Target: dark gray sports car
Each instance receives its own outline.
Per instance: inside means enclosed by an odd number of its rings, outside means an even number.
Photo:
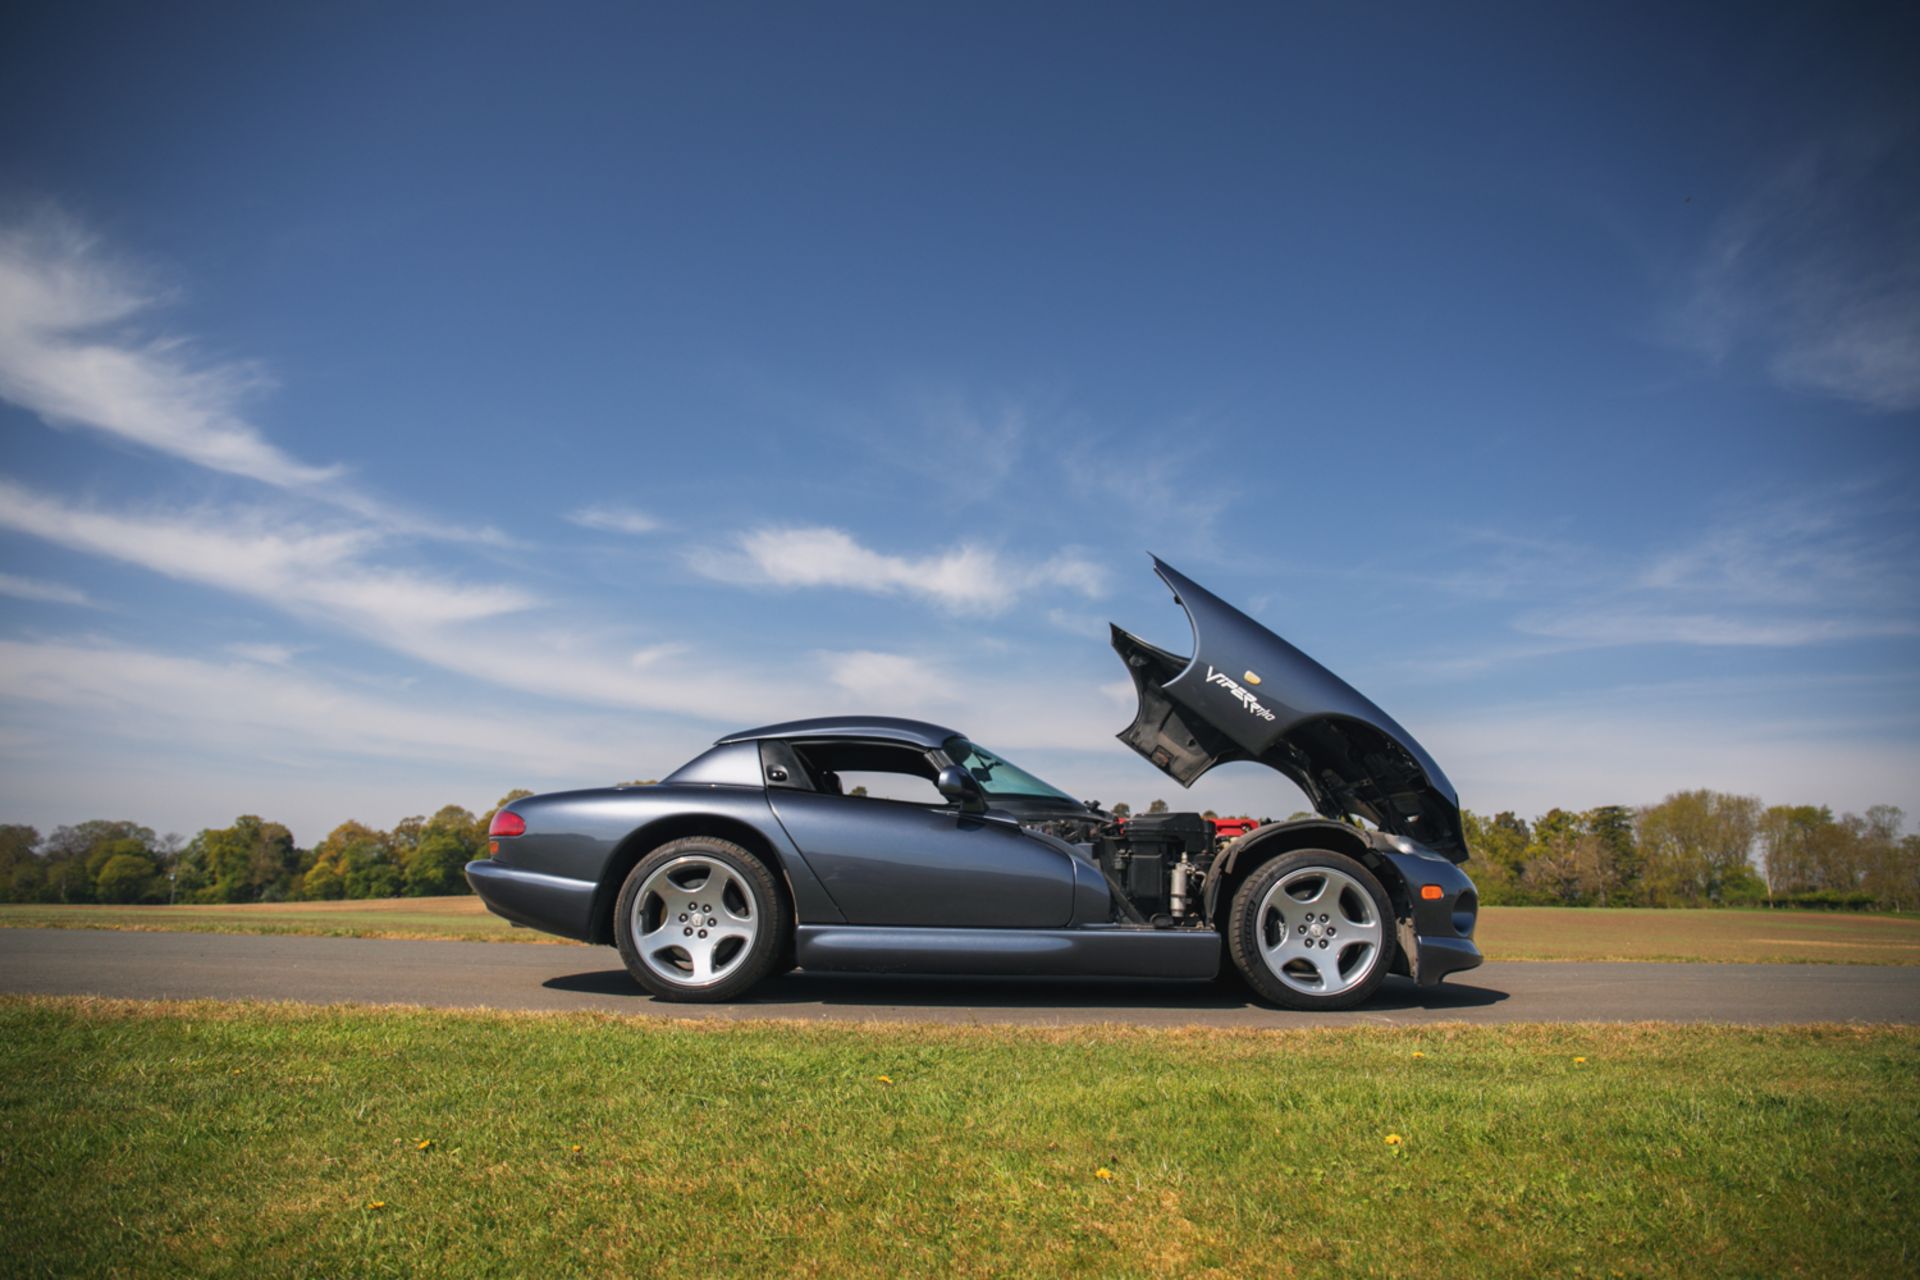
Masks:
[[[885,717],[838,717],[785,723],[729,735],[655,786],[565,792],[519,799],[494,817],[489,858],[468,864],[467,878],[491,911],[521,925],[618,948],[634,979],[664,1000],[726,1001],[780,970],[1213,978],[1229,963],[1261,997],[1305,1010],[1349,1007],[1365,1000],[1391,971],[1427,984],[1482,963],[1472,937],[1477,912],[1456,792],[1415,739],[1370,701],[1287,642],[1156,559],[1192,626],[1194,654],[1182,658],[1114,627],[1112,639],[1138,690],[1138,715],[1119,738],[1183,786],[1225,761],[1258,760],[1297,783],[1322,817],[1264,825],[1226,840],[1198,814],[1169,813],[1122,820],[1069,796],[948,727]]]

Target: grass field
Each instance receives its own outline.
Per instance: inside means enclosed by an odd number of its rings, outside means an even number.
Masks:
[[[268,1275],[775,1274],[1664,1275],[1910,1274],[1920,1250],[1920,1030],[1528,1026],[1281,1032],[990,1029],[623,1020],[609,1017],[11,999],[0,1001],[0,1238],[9,1274]]]
[[[1650,909],[1583,909],[1540,907],[1485,907],[1475,935],[1489,960],[1614,960],[1772,963],[1799,962],[1920,965],[1920,917],[1805,911]]]
[[[1589,909],[1490,907],[1482,911],[1477,941],[1490,960],[1626,960],[1920,964],[1920,917],[1798,911]],[[487,913],[475,897],[213,906],[135,907],[0,904],[0,927],[70,927],[542,942],[562,941],[531,930],[515,929]]]

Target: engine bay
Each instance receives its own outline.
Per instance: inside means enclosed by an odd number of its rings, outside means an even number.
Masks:
[[[1035,825],[1074,846],[1100,869],[1113,894],[1116,921],[1165,928],[1208,926],[1202,890],[1213,865],[1227,846],[1256,825],[1249,819],[1215,819],[1196,813],[1166,812],[1117,819],[1057,820]]]

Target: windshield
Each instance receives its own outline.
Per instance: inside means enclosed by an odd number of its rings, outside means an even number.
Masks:
[[[1063,800],[1077,808],[1081,803],[1056,788],[998,756],[972,743],[956,739],[946,743],[946,753],[974,776],[988,797],[1021,796]]]

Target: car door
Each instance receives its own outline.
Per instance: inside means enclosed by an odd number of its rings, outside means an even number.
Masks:
[[[850,924],[870,925],[1001,928],[1058,928],[1068,924],[1074,903],[1074,872],[1069,855],[1028,835],[1008,819],[960,813],[950,805],[829,794],[774,786],[767,792],[775,814]]]

